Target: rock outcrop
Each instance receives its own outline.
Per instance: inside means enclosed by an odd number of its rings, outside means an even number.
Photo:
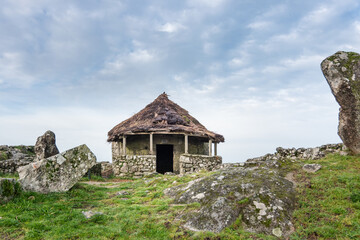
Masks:
[[[34,162],[26,166],[21,167],[18,169],[20,182],[24,190],[43,193],[68,191],[72,186],[76,184],[81,177],[96,163],[96,158],[95,156],[86,145],[82,145],[51,157]]]
[[[24,166],[34,161],[35,155],[34,150],[34,146],[26,146],[22,145],[18,146],[11,146],[3,145],[1,146],[0,147],[0,173],[9,173],[11,174],[16,173],[17,169],[21,166]]]
[[[59,151],[57,147],[55,141],[56,143],[55,135],[52,131],[48,130],[43,135],[38,137],[36,142],[35,147],[36,159],[39,160],[47,158],[55,155],[59,153]]]
[[[213,175],[195,180],[185,184],[166,189],[164,193],[173,198],[175,203],[185,204],[196,202],[201,204],[201,208],[184,214],[180,218],[185,220],[184,227],[194,231],[206,231],[219,232],[226,227],[230,226],[240,217],[244,229],[251,232],[270,234],[280,237],[286,237],[290,235],[293,230],[291,218],[295,205],[295,194],[293,182],[288,181],[273,163],[271,168],[265,164],[257,166],[232,167],[216,171]]]
[[[340,51],[325,59],[321,64],[322,71],[327,81],[336,100],[340,104],[339,120],[338,133],[343,142],[353,153],[358,154],[360,153],[360,55],[356,53]]]
[[[7,178],[0,178],[0,204],[5,203],[9,201],[15,197],[15,196],[19,195],[22,190],[21,185],[15,179]]]
[[[268,234],[281,238],[286,238],[291,234],[294,229],[291,221],[294,208],[295,208],[295,185],[291,170],[290,166],[298,159],[307,159],[316,160],[325,156],[330,153],[347,154],[346,147],[342,144],[327,144],[319,147],[311,148],[291,148],[287,149],[279,147],[274,154],[267,154],[260,157],[249,159],[245,162],[241,163],[234,163],[222,164],[222,169],[216,171],[211,175],[203,178],[197,179],[185,184],[166,189],[164,193],[174,199],[174,203],[185,204],[197,202],[200,203],[199,209],[195,209],[182,214],[177,218],[184,220],[184,227],[190,230],[197,231],[206,231],[219,232],[226,227],[231,226],[234,222],[240,218],[240,222],[245,230],[252,232]],[[322,167],[318,164],[308,164],[302,169],[314,173]]]

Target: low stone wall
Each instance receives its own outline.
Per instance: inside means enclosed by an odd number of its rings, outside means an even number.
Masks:
[[[338,153],[342,155],[348,155],[347,149],[345,145],[341,143],[337,144],[331,144],[323,145],[319,147],[309,148],[290,148],[286,149],[281,147],[276,148],[276,152],[273,154],[267,154],[263,156],[249,159],[244,162],[238,163],[228,163],[222,164],[221,168],[225,168],[240,167],[252,165],[257,165],[267,161],[271,162],[272,159],[275,163],[277,160],[292,159],[290,160],[303,159],[307,159],[316,160],[324,157],[330,153]]]
[[[222,163],[222,157],[220,156],[214,156],[198,155],[186,154],[182,154],[180,157],[180,174],[182,174],[190,172],[195,172],[204,169],[210,171],[211,171],[220,167]]]
[[[110,178],[108,177],[114,176],[113,164],[109,162],[101,162],[101,176],[105,178]]]
[[[6,178],[0,178],[0,204],[3,203],[5,203],[12,199],[16,196],[19,195],[22,190],[20,183],[15,180],[16,179]]]
[[[339,153],[343,155],[347,155],[346,148],[343,144],[339,143],[340,144],[331,144],[323,145],[319,147],[311,148],[297,148],[299,149],[291,148],[287,149],[283,148],[280,147],[276,148],[276,152],[273,154],[267,154],[263,156],[255,158],[249,159],[245,162],[248,163],[262,161],[270,160],[293,159],[291,160],[300,159],[307,159],[316,160],[322,158],[326,156],[326,154],[333,153]]]
[[[22,146],[24,145],[17,146],[13,146],[1,145],[0,148],[0,173],[8,173],[12,174],[16,173],[17,169],[22,166],[24,166],[34,161],[35,155],[34,150],[34,146]]]
[[[85,177],[91,176],[95,175],[96,176],[100,176],[104,178],[108,178],[112,176],[114,176],[113,166],[112,163],[108,162],[98,162],[90,169],[88,171],[84,176]]]
[[[113,159],[113,167],[114,175],[117,176],[130,176],[139,177],[156,172],[156,156],[154,155],[123,155],[117,157]]]

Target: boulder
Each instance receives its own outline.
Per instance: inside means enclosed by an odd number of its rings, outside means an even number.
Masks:
[[[319,164],[306,164],[301,168],[305,171],[310,173],[314,173],[321,169],[322,166]]]
[[[357,53],[340,51],[325,59],[321,64],[322,71],[327,81],[336,100],[340,104],[339,120],[338,133],[343,142],[353,153],[358,154],[360,153],[360,55]]]
[[[96,163],[96,158],[95,156],[86,145],[82,145],[51,157],[34,162],[19,168],[18,170],[20,182],[24,190],[43,193],[56,192],[64,192],[69,190],[72,186],[76,184],[81,177]]]
[[[194,180],[188,183],[170,188],[165,190],[164,193],[173,198],[175,203],[182,204],[187,204],[196,202],[200,203],[200,208],[183,214],[179,218],[185,220],[184,227],[190,230],[197,231],[206,231],[219,232],[226,227],[231,226],[239,217],[245,230],[252,232],[270,234],[279,237],[287,237],[292,233],[293,229],[291,218],[295,205],[295,192],[293,183],[287,180],[275,169],[271,169],[263,165],[254,167],[231,167],[216,171],[213,175]]]
[[[59,153],[59,151],[55,143],[56,142],[55,135],[52,131],[48,130],[50,131],[46,131],[43,135],[38,137],[36,142],[35,147],[36,159],[39,160],[47,158],[55,155]]]

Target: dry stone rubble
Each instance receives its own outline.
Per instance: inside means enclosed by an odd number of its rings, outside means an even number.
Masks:
[[[26,146],[22,145],[18,146],[13,146],[1,145],[0,148],[0,173],[5,173],[14,174],[20,166],[24,166],[34,161],[35,155],[34,150],[34,146]]]

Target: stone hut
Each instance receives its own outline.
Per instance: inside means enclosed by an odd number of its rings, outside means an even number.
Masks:
[[[164,92],[142,110],[130,118],[117,125],[108,132],[108,140],[112,145],[112,157],[114,172],[115,176],[141,176],[156,172],[161,173],[172,172],[176,174],[196,171],[202,169],[212,170],[222,163],[222,158],[217,155],[217,144],[224,141],[224,137],[208,130],[185,110],[175,103],[168,99],[168,95]]]

